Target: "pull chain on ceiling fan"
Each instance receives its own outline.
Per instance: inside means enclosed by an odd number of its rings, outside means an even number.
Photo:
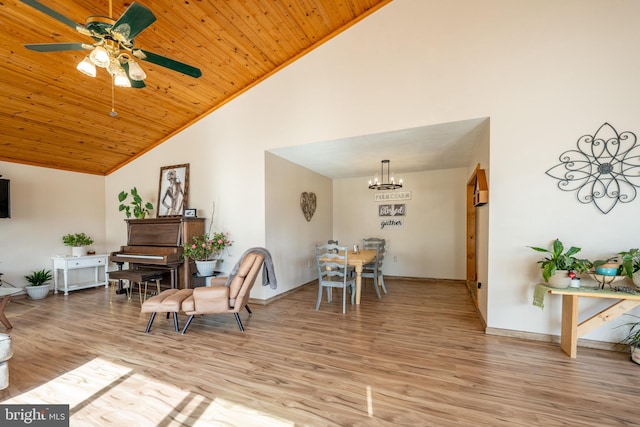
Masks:
[[[103,68],[111,75],[112,85],[123,87],[144,88],[145,84],[146,74],[135,59],[152,63],[184,74],[196,78],[202,75],[201,70],[192,66],[158,54],[134,47],[134,38],[153,23],[156,19],[155,15],[146,7],[134,1],[116,21],[112,17],[112,0],[109,1],[109,16],[88,16],[85,25],[81,25],[44,5],[35,0],[19,0],[22,2],[72,28],[82,34],[93,38],[94,44],[89,44],[78,42],[56,43],[24,44],[26,48],[39,52],[54,52],[74,50],[91,50],[90,54],[79,63],[76,68],[88,76],[95,77],[97,73],[96,67]],[[114,112],[112,103],[112,117]]]

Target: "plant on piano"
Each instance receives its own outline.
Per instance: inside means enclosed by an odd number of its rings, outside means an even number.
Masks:
[[[119,202],[121,203],[119,206],[119,211],[125,211],[126,217],[130,218],[132,213],[130,208],[133,207],[133,216],[138,219],[144,219],[147,214],[149,214],[149,211],[153,209],[153,205],[149,202],[144,203],[135,186],[131,190],[131,195],[133,200],[129,203],[132,206],[127,206],[127,204],[123,203],[127,198],[129,194],[125,191],[121,191],[118,196]]]
[[[187,243],[183,244],[183,256],[193,259],[195,261],[205,261],[219,257],[224,249],[232,246],[233,242],[229,238],[229,233],[215,232],[212,234],[205,233],[199,236],[193,236],[192,241]]]

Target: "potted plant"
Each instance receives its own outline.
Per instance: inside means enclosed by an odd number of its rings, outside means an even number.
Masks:
[[[220,256],[223,250],[233,245],[233,243],[229,238],[229,233],[215,232],[212,234],[205,233],[201,235],[192,237],[192,242],[183,244],[183,256],[191,259],[195,261],[198,274],[202,276],[209,276],[213,274],[216,264],[223,261]]]
[[[621,340],[620,343],[630,346],[630,356],[632,361],[640,365],[640,320],[636,321],[627,323],[619,326],[629,326],[629,331],[626,337]],[[637,319],[640,319],[640,317],[630,314],[626,315],[631,316]]]
[[[133,211],[133,216],[137,219],[144,219],[146,215],[150,213],[149,211],[153,209],[153,205],[149,202],[144,202],[138,193],[137,188],[134,186],[131,190],[132,201],[128,204],[132,205],[130,206],[122,202],[126,200],[129,195],[126,191],[121,191],[118,196],[118,199],[121,204],[119,206],[119,211],[125,211],[126,217],[130,218]],[[130,208],[133,207],[133,210]]]
[[[93,244],[94,240],[90,237],[83,233],[77,233],[73,234],[68,234],[63,236],[62,239],[64,245],[72,247],[72,255],[75,257],[82,256],[86,255],[86,246]]]
[[[31,299],[42,299],[46,297],[50,289],[50,284],[48,283],[53,277],[51,271],[42,269],[42,270],[32,272],[31,274],[24,276],[29,283],[29,285],[25,286],[25,290]]]
[[[621,261],[622,269],[621,273],[632,279],[633,283],[638,287],[640,287],[640,253],[638,248],[632,248],[627,251],[623,251],[618,253],[620,256]]]
[[[559,239],[555,239],[552,246],[552,250],[538,247],[528,246],[538,252],[542,252],[548,255],[538,262],[541,266],[543,279],[548,286],[557,287],[568,287],[572,278],[579,274],[587,271],[593,266],[592,262],[586,259],[576,258],[574,255],[581,251],[581,248],[572,246],[565,251],[563,243]],[[554,277],[559,272],[558,276]]]

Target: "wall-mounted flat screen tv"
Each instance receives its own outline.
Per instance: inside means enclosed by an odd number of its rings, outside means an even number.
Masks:
[[[11,218],[10,211],[10,180],[4,179],[0,179],[0,218]]]

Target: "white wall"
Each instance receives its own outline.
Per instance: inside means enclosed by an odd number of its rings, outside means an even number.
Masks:
[[[66,234],[84,232],[95,240],[89,248],[101,253],[105,252],[105,228],[104,178],[100,176],[68,172],[5,162],[0,162],[0,171],[4,179],[11,180],[11,219],[0,219],[0,271],[4,274],[3,279],[15,286],[22,287],[28,284],[23,277],[35,270],[52,268],[51,257],[60,254],[71,254],[71,249],[63,245],[62,236]]]
[[[278,280],[277,294],[294,288],[317,278],[317,269],[314,248],[315,244],[325,244],[328,239],[332,238],[333,218],[333,206],[332,181],[324,176],[317,174],[270,153],[266,153],[265,181],[266,185],[266,245],[273,258]],[[299,203],[303,192],[316,194],[316,210],[309,223],[305,218]],[[255,285],[251,297],[258,298],[266,298],[272,291],[268,288],[257,289]]]
[[[404,186],[401,191],[409,191],[412,195],[411,200],[384,203],[402,203],[406,205],[406,217],[400,217],[405,223],[403,229],[381,229],[380,221],[384,219],[378,216],[378,206],[382,203],[374,201],[375,192],[368,188],[368,177],[335,180],[333,188],[334,196],[334,236],[343,244],[351,246],[356,243],[362,245],[362,239],[366,237],[386,238],[386,252],[383,269],[385,275],[398,276],[465,280],[466,274],[465,256],[466,228],[466,182],[468,178],[465,168],[401,174],[395,178],[404,179]]]

